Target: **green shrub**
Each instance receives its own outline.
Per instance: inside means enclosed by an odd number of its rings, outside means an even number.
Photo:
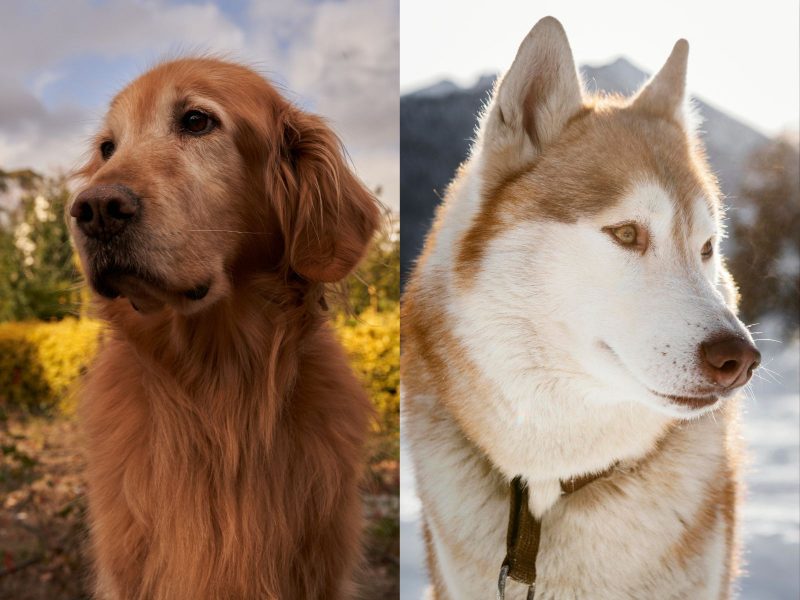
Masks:
[[[24,321],[37,319],[47,321],[77,314],[80,297],[78,287],[79,279],[63,208],[71,196],[65,178],[44,178],[30,171],[19,171],[0,175],[0,180],[16,179],[24,191],[15,211],[4,213],[0,211],[0,236],[0,320]]]
[[[14,322],[0,323],[0,404],[16,406],[35,411],[43,411],[56,407],[60,411],[67,414],[74,412],[75,404],[71,390],[78,377],[91,361],[96,351],[102,326],[99,322],[87,319],[66,318],[58,322]]]
[[[347,303],[345,309],[358,314],[370,307],[382,311],[391,311],[400,296],[400,249],[399,230],[386,217],[386,227],[382,228],[371,244],[369,251],[356,270],[346,281],[346,291]]]

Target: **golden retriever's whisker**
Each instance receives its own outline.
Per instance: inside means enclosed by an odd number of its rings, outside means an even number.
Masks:
[[[266,232],[240,231],[235,230],[219,229],[189,229],[185,231],[192,232],[206,232],[223,233],[227,233],[249,235],[273,235],[272,233]]]

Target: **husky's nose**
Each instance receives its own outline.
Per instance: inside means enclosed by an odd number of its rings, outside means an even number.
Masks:
[[[741,338],[732,336],[726,336],[701,343],[701,355],[704,371],[717,384],[728,389],[742,386],[748,382],[753,372],[760,363],[761,357],[760,353],[753,344]]]

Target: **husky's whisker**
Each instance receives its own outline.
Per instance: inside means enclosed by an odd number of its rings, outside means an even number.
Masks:
[[[751,383],[747,383],[743,388],[743,391],[747,400],[755,404],[757,401],[756,396]]]
[[[774,383],[781,384],[782,382],[782,375],[779,373],[763,366],[756,370],[754,374],[766,381],[770,381]],[[764,377],[764,375],[768,375],[770,378],[769,380]]]
[[[760,366],[758,370],[762,370],[772,374],[780,375],[775,371],[774,371],[766,366],[772,362],[773,361],[770,361],[766,363],[761,365]]]
[[[745,387],[746,389],[746,393],[749,394],[751,399],[754,404],[758,404],[758,399],[754,389],[751,383],[747,383]]]
[[[768,372],[763,373],[756,371],[758,372],[754,372],[753,377],[758,379],[767,383],[782,384],[772,373],[766,373]]]

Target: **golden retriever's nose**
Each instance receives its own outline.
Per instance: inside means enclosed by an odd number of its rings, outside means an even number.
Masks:
[[[701,343],[701,353],[704,369],[713,381],[722,387],[729,388],[739,387],[747,383],[756,367],[760,364],[761,357],[760,353],[753,344],[739,337],[729,336]]]
[[[78,226],[85,235],[89,237],[106,241],[117,235],[129,224],[139,211],[140,205],[138,197],[126,186],[116,184],[114,185],[99,185],[86,189],[79,194],[70,208],[70,215],[75,218]]]

